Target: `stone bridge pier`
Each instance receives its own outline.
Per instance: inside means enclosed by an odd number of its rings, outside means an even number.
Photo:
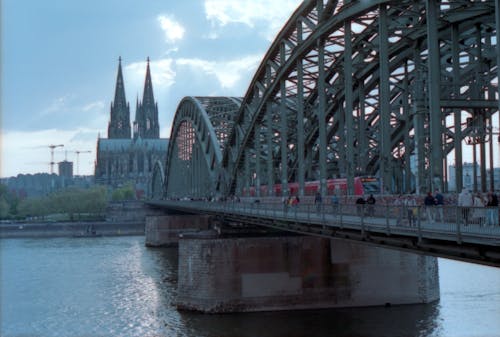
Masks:
[[[178,244],[179,258],[177,308],[200,311],[208,313],[243,312],[368,306],[428,303],[439,299],[439,282],[437,258],[367,245],[344,240],[292,235],[247,237],[220,237],[214,230],[210,236],[204,230],[209,228],[208,216],[189,216],[163,216],[148,220],[146,224],[146,245],[169,245]]]
[[[437,258],[353,243],[338,239],[327,239],[303,236],[283,236],[281,237],[227,238],[219,239],[191,238],[181,239],[179,245],[178,308],[201,311],[208,313],[262,311],[407,304],[428,303],[439,299],[439,284]]]

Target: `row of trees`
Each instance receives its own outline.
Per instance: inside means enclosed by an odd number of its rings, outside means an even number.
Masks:
[[[9,191],[5,185],[0,184],[0,219],[45,218],[49,216],[62,218],[71,220],[78,219],[83,217],[102,218],[109,201],[114,201],[131,200],[135,197],[133,185],[130,184],[114,190],[110,194],[105,186],[96,186],[86,189],[72,187],[57,191],[45,196],[39,197],[29,197],[21,200],[14,194]]]

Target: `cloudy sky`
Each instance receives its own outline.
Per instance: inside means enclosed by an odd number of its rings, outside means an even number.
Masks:
[[[135,120],[135,105],[137,97],[142,97],[147,56],[150,57],[154,91],[159,107],[160,130],[161,137],[169,137],[171,124],[178,103],[183,96],[210,95],[243,96],[256,69],[276,34],[301,1],[297,0],[191,0],[185,1],[163,0],[97,0],[79,1],[57,0],[2,0],[1,22],[2,26],[2,47],[1,148],[2,152],[0,177],[8,177],[23,173],[50,172],[50,151],[48,146],[52,144],[65,144],[55,150],[55,162],[67,159],[76,163],[76,151],[93,151],[80,154],[78,172],[86,175],[93,174],[97,136],[107,137],[110,103],[114,96],[118,57],[122,57],[126,95],[131,107],[131,120]]]

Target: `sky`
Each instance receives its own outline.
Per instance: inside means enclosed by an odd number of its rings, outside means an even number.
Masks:
[[[110,116],[110,105],[114,95],[119,56],[121,57],[126,97],[131,107],[131,121],[135,120],[135,106],[137,98],[142,99],[147,57],[149,57],[155,98],[159,108],[160,136],[168,139],[176,107],[184,96],[244,96],[254,73],[274,38],[301,1],[297,0],[186,0],[95,0],[79,1],[57,0],[1,0],[1,133],[0,140],[1,156],[0,177],[8,177],[20,174],[50,172],[51,155],[49,145],[65,145],[54,149],[54,162],[65,160],[74,161],[74,174],[93,175],[98,136],[107,137],[107,127]],[[80,151],[78,162],[76,151]]]

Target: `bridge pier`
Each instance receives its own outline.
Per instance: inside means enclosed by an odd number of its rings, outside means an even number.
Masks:
[[[426,303],[439,299],[439,287],[437,258],[353,243],[342,240],[297,236],[246,238],[197,238],[190,235],[179,241],[179,266],[177,307],[181,309],[194,310],[209,313],[261,311],[325,308]]]
[[[199,231],[208,229],[209,225],[209,216],[199,215],[164,215],[162,216],[150,216],[146,217],[145,228],[145,246],[154,247],[177,246],[179,239],[179,234]]]

